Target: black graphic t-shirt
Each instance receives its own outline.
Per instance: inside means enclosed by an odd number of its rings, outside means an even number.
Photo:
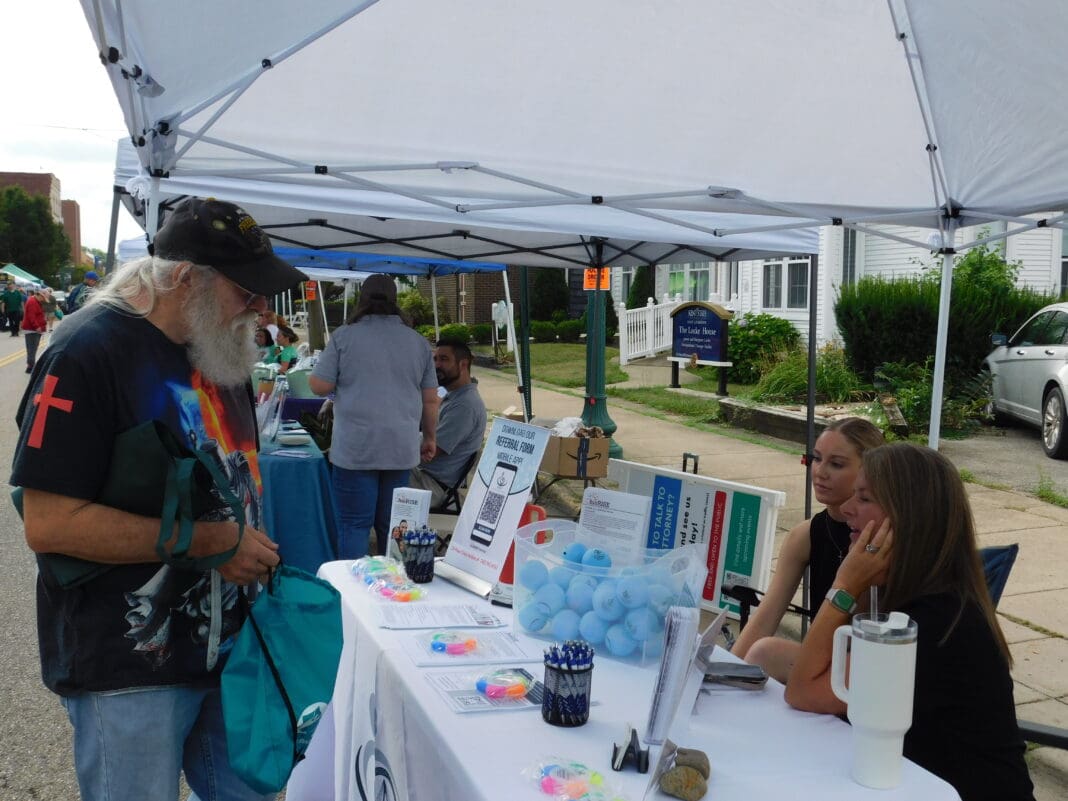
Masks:
[[[97,499],[107,475],[115,436],[151,419],[165,423],[189,449],[202,448],[215,458],[244,506],[248,524],[261,529],[260,479],[256,454],[255,414],[249,387],[220,388],[203,379],[190,365],[185,347],[174,343],[148,321],[96,304],[63,324],[39,360],[17,414],[20,432],[10,484],[86,500]],[[45,685],[59,694],[173,684],[215,683],[224,659],[209,659],[209,649],[231,637],[240,626],[236,588],[211,571],[196,573],[152,563],[116,566],[79,586],[64,590],[41,563],[37,584],[39,644]],[[229,520],[232,512],[224,507],[204,519]]]

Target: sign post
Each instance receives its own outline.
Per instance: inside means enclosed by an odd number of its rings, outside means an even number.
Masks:
[[[689,302],[681,305],[671,312],[672,322],[672,347],[669,359],[672,363],[672,387],[679,387],[678,376],[679,364],[715,366],[719,368],[719,395],[727,397],[727,368],[733,365],[728,359],[728,322],[733,316],[732,312],[716,304],[701,302]]]

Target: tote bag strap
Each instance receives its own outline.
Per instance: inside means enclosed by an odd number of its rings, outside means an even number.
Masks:
[[[251,625],[261,648],[264,658],[283,701],[290,721],[293,753],[293,766],[304,759],[304,754],[298,751],[297,745],[298,729],[297,717],[279,671],[253,613],[252,607],[248,602],[246,593],[248,589],[243,587],[238,593],[239,603],[248,621]],[[281,580],[280,568],[281,562],[273,569],[267,585],[267,593],[274,594],[276,583]]]
[[[157,554],[163,562],[184,570],[201,572],[218,567],[230,560],[236,552],[243,536],[246,522],[243,506],[231,489],[228,481],[212,458],[199,449],[194,449],[192,457],[175,457],[168,467],[164,499],[161,515],[161,525],[156,547]],[[238,526],[238,534],[234,545],[225,551],[200,558],[189,557],[188,552],[193,538],[194,517],[192,504],[195,487],[195,468],[198,463],[207,471],[215,488],[231,511]],[[166,545],[174,535],[174,527],[177,522],[178,530],[174,545],[168,552]]]

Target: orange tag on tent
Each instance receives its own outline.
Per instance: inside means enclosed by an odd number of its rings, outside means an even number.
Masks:
[[[318,284],[314,281],[307,281],[305,284],[305,296],[307,300],[312,301],[317,300],[317,292]]]
[[[588,268],[584,269],[584,275],[583,290],[610,290],[609,268],[603,267],[601,268]]]

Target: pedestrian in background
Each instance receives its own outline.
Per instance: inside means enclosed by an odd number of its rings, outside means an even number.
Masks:
[[[70,314],[75,312],[82,308],[88,300],[90,293],[89,291],[96,286],[99,280],[98,274],[94,271],[88,271],[83,278],[83,282],[72,289],[67,299],[67,313]]]
[[[0,294],[0,309],[5,315],[12,338],[18,336],[23,313],[23,294],[17,287],[14,281],[9,281],[6,290]]]
[[[32,373],[36,360],[36,356],[41,338],[47,329],[47,325],[43,305],[45,293],[42,289],[30,294],[26,301],[21,326],[24,335],[27,361],[26,373]]]
[[[370,526],[375,525],[378,553],[385,555],[393,490],[406,486],[410,469],[435,455],[439,400],[437,392],[438,383],[429,342],[408,326],[398,306],[395,280],[385,275],[373,275],[363,282],[358,305],[349,323],[335,331],[309,378],[309,387],[319,396],[335,393],[333,433],[330,454],[333,488],[339,514],[339,558],[348,559],[366,556]]]

